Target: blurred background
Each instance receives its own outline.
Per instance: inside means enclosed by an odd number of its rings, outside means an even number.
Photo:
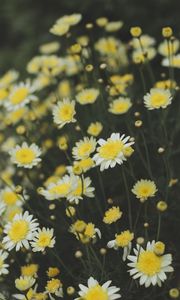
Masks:
[[[129,37],[129,29],[131,26],[138,25],[142,26],[143,31],[158,38],[161,34],[161,27],[168,25],[173,27],[174,31],[179,38],[179,27],[178,29],[180,0],[151,0],[147,1],[143,0],[33,0],[0,0],[0,74],[10,68],[14,68],[23,71],[27,62],[33,55],[37,54],[37,48],[42,43],[54,40],[54,36],[49,33],[49,29],[57,18],[65,14],[78,13],[83,13],[85,23],[92,21],[101,16],[109,17],[110,20],[120,20],[124,21],[126,26],[124,27],[123,34],[120,38],[127,40]]]

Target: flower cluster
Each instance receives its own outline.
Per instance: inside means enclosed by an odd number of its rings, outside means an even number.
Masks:
[[[127,42],[118,38],[119,31],[123,31],[123,21],[112,21],[105,17],[100,17],[92,23],[88,23],[84,26],[82,14],[77,13],[60,17],[50,29],[50,36],[55,39],[39,46],[39,53],[28,62],[26,68],[27,74],[23,81],[19,81],[19,73],[13,69],[0,76],[0,225],[0,281],[6,284],[7,273],[10,284],[9,299],[36,300],[55,300],[60,298],[79,300],[103,300],[128,299],[165,299],[178,297],[179,281],[175,274],[179,265],[176,226],[178,219],[179,206],[177,189],[179,172],[177,161],[180,150],[178,142],[179,122],[178,85],[174,68],[180,68],[179,40],[173,36],[172,28],[163,28],[161,41],[144,33],[140,27],[130,28],[131,39]],[[161,72],[156,72],[157,63],[159,58]],[[152,289],[147,293],[141,286]],[[151,286],[157,286],[156,290]]]

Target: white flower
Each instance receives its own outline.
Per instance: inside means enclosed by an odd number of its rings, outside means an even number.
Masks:
[[[73,299],[76,300],[84,299],[93,300],[98,299],[98,300],[102,299],[113,300],[118,299],[122,296],[118,293],[120,289],[115,286],[110,286],[111,282],[112,281],[108,281],[101,286],[97,280],[96,280],[92,277],[90,277],[87,282],[88,286],[87,286],[80,284],[79,285],[80,290],[78,294],[79,294],[80,297]]]
[[[129,272],[131,276],[135,279],[139,278],[139,281],[140,285],[145,285],[145,287],[149,287],[151,285],[156,285],[161,286],[163,281],[164,282],[167,278],[166,273],[169,272],[173,272],[173,268],[174,267],[170,266],[172,262],[172,255],[170,254],[161,255],[161,256],[156,255],[155,250],[154,252],[155,241],[152,241],[147,243],[146,250],[144,250],[141,246],[137,245],[137,249],[133,249],[135,254],[136,255],[129,255],[128,258],[131,262],[127,265],[132,268]]]
[[[62,128],[65,124],[70,123],[76,122],[76,120],[74,117],[75,113],[76,115],[75,106],[75,101],[71,101],[67,98],[62,101],[60,101],[55,105],[53,109],[53,113],[54,123],[58,125],[58,128]]]
[[[20,276],[20,278],[17,278],[15,281],[15,285],[17,289],[21,291],[25,291],[32,287],[34,285],[35,281],[35,279],[33,277],[29,276]]]
[[[41,155],[41,151],[39,147],[35,144],[34,143],[29,146],[25,141],[24,143],[23,141],[22,146],[16,145],[16,147],[15,148],[10,150],[9,153],[11,156],[11,161],[16,164],[17,164],[18,167],[22,167],[30,169],[31,168],[34,166],[36,166],[41,160],[42,159],[38,157]]]
[[[0,276],[3,275],[5,275],[9,273],[8,269],[7,269],[9,266],[9,264],[6,264],[5,261],[7,258],[9,254],[8,253],[8,252],[1,250],[0,251]]]
[[[5,207],[8,207],[16,205],[17,206],[22,206],[23,202],[23,198],[19,193],[18,195],[15,191],[15,189],[13,185],[11,188],[9,186],[5,187],[5,188],[1,190],[0,195],[0,206],[2,202],[3,204],[4,202]],[[27,197],[27,196],[28,195],[24,196]]]
[[[152,110],[161,108],[165,108],[169,105],[170,105],[172,101],[172,97],[170,92],[168,89],[152,88],[150,91],[150,93],[147,93],[144,97],[144,103],[147,108],[147,109]]]
[[[38,230],[35,234],[33,238],[32,242],[30,242],[32,247],[33,252],[37,252],[41,251],[41,252],[45,250],[45,248],[53,248],[55,243],[55,237],[53,237],[54,231],[54,229],[51,229],[47,228],[47,229],[43,227],[42,229],[38,229]]]
[[[135,142],[129,142],[127,141],[131,138],[129,136],[125,137],[125,135],[120,136],[120,134],[118,133],[112,133],[111,136],[107,140],[101,139],[98,140],[98,144],[100,145],[97,149],[97,153],[95,154],[93,158],[96,163],[96,165],[100,165],[100,171],[102,171],[105,169],[111,168],[115,167],[116,163],[121,165],[126,159],[123,153],[123,149],[132,145]]]
[[[16,214],[12,221],[5,225],[4,232],[6,235],[3,239],[2,243],[4,244],[4,248],[9,250],[9,251],[13,249],[14,247],[19,252],[20,248],[25,247],[27,250],[29,247],[29,242],[33,237],[39,225],[36,221],[38,220],[34,219],[33,220],[33,215],[29,215],[29,211],[25,211],[24,214],[20,213],[21,214]]]
[[[132,241],[134,237],[134,234],[128,230],[126,230],[118,234],[115,235],[115,239],[108,242],[107,247],[110,248],[114,248],[116,250],[120,248],[123,248],[123,261],[125,261],[127,257],[130,253],[132,246]]]
[[[35,95],[31,94],[34,92],[34,88],[29,82],[23,83],[25,82],[20,82],[19,84],[14,86],[8,98],[8,101],[6,101],[5,106],[6,106],[8,110],[16,110],[23,106],[32,101],[36,101],[38,99]]]
[[[87,158],[95,151],[96,145],[96,140],[92,137],[84,137],[84,139],[79,141],[80,142],[76,142],[75,147],[73,147],[72,152],[73,157],[77,160],[79,160]]]
[[[180,53],[177,54],[173,56],[172,57],[171,61],[170,63],[169,58],[164,58],[162,61],[162,66],[167,67],[171,66],[170,65],[175,68],[180,68]]]
[[[83,199],[83,196],[85,196],[89,198],[93,198],[94,197],[94,193],[95,188],[91,186],[92,181],[91,181],[90,177],[85,177],[87,178],[76,176],[77,184],[76,188],[67,196],[67,200],[71,203],[73,202],[77,204],[80,202],[78,201]]]
[[[47,190],[43,189],[41,192],[42,195],[48,200],[55,200],[63,198],[66,198],[77,186],[77,180],[75,176],[71,175],[72,176],[66,175],[61,179],[59,180],[55,183],[50,183],[47,188]]]

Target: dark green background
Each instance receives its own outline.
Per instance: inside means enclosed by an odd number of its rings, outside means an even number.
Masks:
[[[144,31],[155,36],[156,38],[160,37],[161,31],[161,26],[170,25],[174,28],[177,37],[179,35],[179,27],[178,29],[180,0],[0,0],[0,73],[1,73],[12,67],[22,70],[24,70],[27,62],[33,55],[37,54],[37,48],[40,44],[55,39],[49,32],[49,29],[56,19],[62,15],[77,12],[81,12],[84,17],[84,21],[88,22],[93,20],[97,17],[106,16],[113,20],[123,20],[125,24],[121,38],[127,40],[129,37],[128,31],[130,26],[139,25],[143,27]]]

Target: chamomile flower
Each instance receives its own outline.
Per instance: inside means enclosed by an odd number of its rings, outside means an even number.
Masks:
[[[37,99],[37,98],[34,94],[33,96],[34,88],[29,82],[23,83],[25,82],[22,82],[17,85],[14,86],[10,94],[9,95],[8,100],[5,104],[8,110],[16,110],[21,107],[32,101],[36,101]]]
[[[148,242],[145,251],[141,246],[137,245],[137,249],[133,249],[135,255],[129,255],[127,259],[131,261],[128,265],[131,269],[129,272],[131,276],[135,279],[139,278],[139,281],[140,285],[145,285],[146,288],[150,286],[151,285],[156,285],[161,286],[163,281],[164,282],[167,278],[166,273],[171,272],[173,272],[173,267],[171,266],[172,260],[172,255],[170,254],[161,255],[157,255],[154,250],[155,246],[155,241],[151,241],[153,242]]]
[[[53,109],[53,113],[54,123],[58,125],[58,128],[62,128],[65,124],[69,123],[73,123],[77,121],[76,120],[74,117],[75,113],[76,115],[75,106],[75,101],[71,101],[67,98],[62,101],[60,101],[55,105]]]
[[[111,103],[110,102],[109,112],[113,113],[111,114],[120,115],[126,113],[130,108],[132,105],[131,100],[129,98],[119,97],[120,98],[116,99]]]
[[[47,282],[47,283],[45,288],[46,290],[45,294],[46,292],[49,296],[51,300],[54,300],[55,299],[52,295],[59,297],[63,297],[62,283],[60,283],[62,282],[58,279],[53,278]]]
[[[92,181],[91,181],[90,177],[85,177],[87,178],[76,176],[77,180],[77,187],[67,196],[67,200],[71,203],[73,202],[77,204],[80,202],[78,201],[83,199],[83,196],[85,196],[89,198],[93,198],[94,196],[94,192],[95,188],[91,186]]]
[[[132,245],[132,241],[134,237],[134,234],[128,230],[124,231],[119,234],[117,234],[115,235],[115,239],[108,242],[107,247],[110,248],[114,248],[116,251],[118,248],[122,248],[124,249],[123,254],[123,261],[125,261],[127,257],[130,253]]]
[[[81,20],[82,19],[82,15],[78,13],[73,13],[75,14],[67,15],[66,15],[58,19],[57,22],[58,23],[62,22],[69,25],[69,26],[73,26],[78,24]]]
[[[73,157],[77,160],[81,160],[87,158],[95,151],[96,145],[96,140],[92,137],[84,137],[84,139],[79,141],[80,142],[76,142],[75,147],[73,147],[72,152]]]
[[[19,206],[23,205],[22,204],[23,199],[21,195],[20,195],[15,192],[13,187],[11,188],[7,186],[6,188],[5,186],[5,188],[1,190],[0,195],[0,202],[2,201],[5,205],[6,207],[15,206],[13,205]]]
[[[47,43],[40,46],[39,49],[42,54],[50,54],[54,53],[58,51],[60,47],[60,43],[55,41],[53,42]]]
[[[108,209],[105,213],[105,215],[103,219],[103,222],[107,224],[111,224],[115,222],[121,218],[122,214],[122,212],[121,212],[119,207],[117,207],[113,206],[112,208]]]
[[[35,283],[35,279],[33,277],[29,276],[20,276],[20,278],[17,278],[15,281],[15,285],[18,290],[22,291],[26,291],[32,287]]]
[[[157,192],[157,188],[154,182],[154,181],[144,179],[140,179],[142,180],[137,181],[135,185],[134,185],[132,189],[132,193],[142,202],[146,201],[149,197],[154,197],[156,192]]]
[[[48,200],[55,200],[65,198],[77,187],[77,180],[75,176],[64,175],[60,180],[59,180],[55,183],[53,183],[53,182],[49,184],[46,190],[44,188],[41,192],[42,195]]]
[[[101,139],[98,140],[98,144],[100,145],[97,149],[97,153],[95,154],[93,158],[96,163],[96,165],[100,165],[100,171],[102,171],[106,169],[115,167],[116,163],[121,165],[126,159],[123,153],[123,149],[132,145],[135,142],[129,142],[127,141],[131,138],[129,136],[125,137],[125,135],[120,136],[120,134],[118,133],[112,133],[110,137],[107,140]]]
[[[100,134],[103,129],[103,127],[101,123],[99,122],[93,122],[95,123],[91,123],[88,128],[87,131],[88,134],[93,136],[96,137]]]
[[[45,228],[43,227],[42,229],[38,229],[35,234],[32,240],[31,244],[33,252],[42,252],[47,248],[53,248],[55,244],[55,237],[52,235],[54,235],[54,231],[53,229]]]
[[[152,110],[161,108],[165,108],[169,105],[170,105],[172,101],[172,97],[170,92],[168,89],[152,88],[149,93],[147,93],[144,97],[144,103],[146,107],[148,110]]]
[[[24,214],[20,213],[21,214],[16,214],[12,221],[5,225],[4,232],[6,235],[3,239],[2,243],[4,244],[4,248],[9,250],[10,252],[14,247],[19,252],[20,248],[25,247],[27,250],[29,247],[29,242],[33,237],[37,229],[39,224],[38,224],[36,219],[33,219],[33,215],[29,215],[29,211],[25,211]]]
[[[39,147],[35,144],[34,143],[29,146],[26,142],[23,142],[21,146],[17,145],[14,149],[10,150],[11,160],[14,163],[19,167],[22,167],[30,169],[38,164],[41,160],[41,159],[39,156],[41,155],[41,151]]]
[[[83,159],[79,161],[75,161],[74,166],[75,167],[79,167],[82,171],[84,173],[88,171],[89,170],[94,167],[95,164],[94,163],[93,159],[89,157],[84,159]]]
[[[87,286],[83,285],[84,284],[79,284],[80,291],[78,292],[79,296],[79,297],[74,299],[74,300],[78,300],[82,299],[87,300],[96,300],[94,299],[103,300],[111,300],[118,299],[122,296],[118,293],[120,289],[115,286],[109,286],[111,285],[111,281],[108,281],[106,282],[102,285],[98,284],[100,283],[92,277],[90,277],[87,282]]]
[[[137,49],[141,48],[141,44],[143,48],[143,49],[150,48],[148,47],[154,46],[155,42],[156,42],[154,38],[148,35],[144,34],[145,35],[141,35],[140,40],[140,41],[139,43],[139,39],[135,38],[132,39],[131,43],[134,49],[135,48]]]
[[[34,276],[36,277],[39,266],[36,264],[27,264],[29,265],[22,266],[21,269],[21,275],[24,276],[29,276],[33,277]]]
[[[158,48],[158,52],[163,56],[168,57],[170,55],[175,55],[179,48],[180,44],[179,40],[175,39],[174,40],[169,42],[170,41],[165,40],[160,44]]]
[[[77,102],[81,104],[81,105],[92,104],[96,101],[98,96],[99,96],[99,90],[94,88],[87,88],[89,89],[85,89],[80,92],[76,95],[76,98]]]
[[[115,32],[121,29],[123,25],[123,22],[121,21],[115,21],[111,22],[108,22],[105,27],[105,30],[108,32]]]
[[[8,253],[8,252],[1,250],[0,251],[0,276],[3,275],[5,275],[9,273],[8,269],[9,265],[10,264],[6,264],[5,261],[7,258],[9,254]]]

